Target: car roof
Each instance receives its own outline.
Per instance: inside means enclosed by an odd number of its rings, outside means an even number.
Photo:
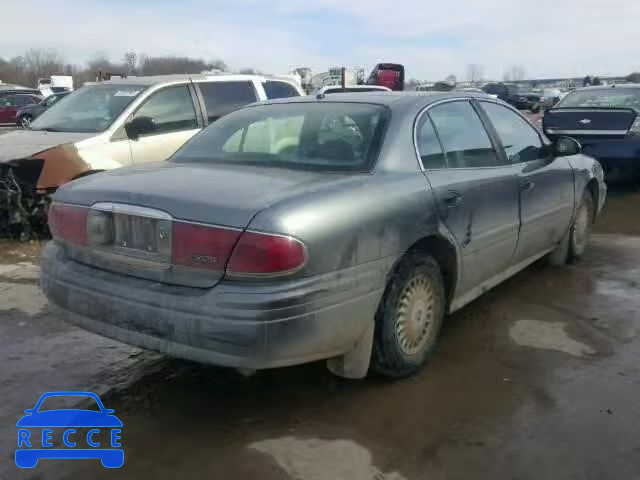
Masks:
[[[346,92],[339,95],[329,95],[318,98],[318,94],[301,97],[292,97],[269,100],[261,103],[275,104],[288,103],[317,102],[358,103],[371,103],[392,106],[408,105],[419,103],[426,105],[448,99],[467,98],[481,98],[494,100],[488,94],[469,91],[465,92],[458,91],[444,92],[431,91],[426,92],[422,91],[375,91],[373,92]]]
[[[150,86],[165,83],[174,83],[184,81],[210,81],[214,82],[235,81],[246,81],[255,79],[261,81],[274,80],[294,83],[293,79],[283,76],[269,75],[235,74],[220,73],[218,74],[177,74],[171,75],[141,76],[120,78],[98,82],[91,82],[92,85],[106,84],[109,85],[133,85]]]
[[[360,89],[374,91],[387,92],[392,91],[388,87],[377,85],[345,85],[344,89],[353,89],[360,90]],[[335,89],[339,90],[344,88],[341,85],[326,85],[321,87],[316,94],[324,92],[328,90]],[[356,93],[355,91],[350,93]]]

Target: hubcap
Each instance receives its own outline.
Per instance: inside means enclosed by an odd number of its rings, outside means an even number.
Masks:
[[[576,249],[581,249],[585,244],[587,240],[589,223],[589,211],[585,203],[583,203],[578,211],[575,223],[574,230],[574,241]]]
[[[400,297],[396,321],[396,337],[401,350],[407,355],[418,355],[432,339],[435,321],[434,313],[435,301],[435,293],[433,287],[426,277],[417,276],[406,286]]]
[[[22,127],[27,128],[30,126],[30,118],[25,116],[21,119],[21,123]]]

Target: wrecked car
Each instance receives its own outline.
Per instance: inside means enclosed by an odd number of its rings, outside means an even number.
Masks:
[[[11,132],[0,136],[0,233],[25,236],[46,231],[46,213],[49,195],[66,182],[97,172],[134,164],[167,159],[189,139],[205,126],[239,106],[262,100],[303,94],[301,88],[290,80],[252,75],[224,75],[173,75],[119,79],[86,86],[72,93],[62,102],[56,103],[31,123],[31,130]]]
[[[41,285],[52,311],[74,325],[130,344],[195,361],[246,369],[264,369],[327,359],[331,371],[344,377],[361,378],[371,369],[396,378],[416,373],[432,354],[445,317],[545,255],[552,264],[565,264],[583,256],[592,225],[605,203],[606,188],[598,161],[580,154],[580,145],[569,137],[550,142],[515,109],[482,93],[456,92],[415,95],[394,92],[345,94],[280,100],[240,108],[204,130],[168,160],[101,173],[65,185],[54,194],[50,217],[53,239],[42,252]]]

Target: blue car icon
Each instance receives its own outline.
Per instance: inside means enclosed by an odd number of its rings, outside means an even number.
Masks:
[[[18,432],[18,448],[15,452],[15,461],[17,466],[23,468],[34,468],[40,458],[63,459],[100,459],[104,467],[111,468],[120,468],[124,462],[124,452],[119,442],[122,423],[114,414],[114,410],[105,408],[98,396],[93,392],[73,391],[48,392],[41,396],[34,408],[25,410],[26,414],[17,422]],[[39,411],[45,398],[62,396],[87,397],[93,398],[99,407],[99,411],[80,409],[60,409]],[[70,440],[77,435],[75,427],[91,427],[86,436],[86,440],[89,446],[95,448],[74,448],[77,442]],[[66,429],[63,435],[64,445],[70,448],[52,448],[51,438],[52,432],[51,428],[61,427]],[[100,433],[100,428],[111,429],[110,444],[111,448],[98,448],[101,443],[94,441],[93,436]],[[30,428],[42,428],[42,448],[34,448],[40,438],[37,434],[30,441],[31,433]]]

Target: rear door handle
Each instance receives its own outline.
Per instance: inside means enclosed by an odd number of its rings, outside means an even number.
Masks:
[[[520,190],[523,191],[530,191],[534,189],[535,188],[535,184],[531,178],[527,177],[520,182]]]
[[[446,194],[443,199],[444,203],[447,207],[455,207],[459,205],[461,203],[462,199],[462,195],[457,191],[450,190]]]

